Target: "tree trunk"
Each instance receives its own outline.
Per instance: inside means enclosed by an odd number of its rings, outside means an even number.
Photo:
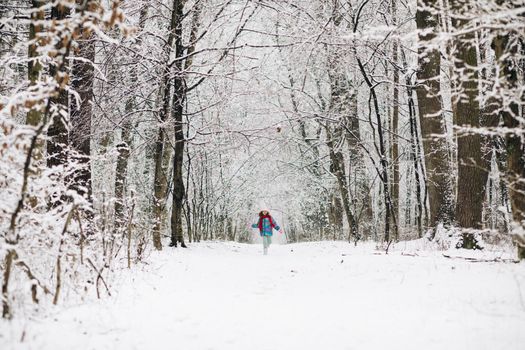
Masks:
[[[346,134],[346,138],[348,146],[349,161],[349,180],[352,176],[350,173],[353,169],[353,180],[355,184],[355,189],[353,195],[355,205],[353,207],[360,233],[364,237],[369,237],[372,230],[373,220],[373,211],[370,192],[370,187],[368,179],[368,171],[365,164],[363,151],[361,148],[361,143],[360,122],[358,116],[358,111],[357,90],[354,88],[348,101],[349,109],[349,113],[345,116],[349,119],[346,121],[347,127]]]
[[[458,180],[456,214],[457,224],[463,229],[462,238],[462,247],[468,249],[480,248],[476,239],[475,230],[482,229],[482,219],[483,205],[485,198],[485,190],[488,174],[488,165],[482,154],[482,138],[479,133],[470,131],[466,128],[473,127],[480,127],[480,107],[478,97],[478,85],[477,56],[476,49],[473,43],[475,36],[474,31],[458,36],[456,43],[455,67],[458,83],[456,111],[457,127],[466,129],[457,131],[458,154]],[[465,14],[468,18],[469,8],[465,3],[453,3],[452,8],[452,19],[454,30],[459,31],[468,26],[469,22],[461,17]]]
[[[130,140],[129,134],[123,131],[123,141],[116,146],[118,154],[116,169],[115,180],[115,204],[114,208],[115,212],[115,223],[117,227],[123,227],[125,223],[124,214],[124,194],[125,184],[127,176],[127,165],[130,152],[129,144]],[[126,138],[124,139],[125,134],[128,134]]]
[[[331,116],[334,120],[335,124],[332,131],[330,125],[326,125],[327,139],[327,144],[331,161],[330,170],[336,178],[341,199],[341,203],[347,219],[349,230],[348,240],[354,239],[356,243],[359,238],[359,230],[355,214],[355,208],[353,211],[350,198],[349,185],[345,171],[345,161],[344,156],[337,144],[344,142],[350,129],[348,125],[351,119],[349,107],[349,103],[354,92],[348,82],[344,64],[341,60],[341,53],[336,46],[329,47],[329,53],[328,74],[330,81],[330,96],[329,111]],[[334,25],[332,29],[336,35],[335,30],[341,26],[344,18],[344,12],[343,4],[336,0],[333,4],[332,18]],[[355,164],[349,163],[349,168]],[[334,214],[338,211],[335,207]]]
[[[192,168],[192,158],[188,152],[186,152],[187,158],[188,163],[186,173],[186,181],[187,187],[185,188],[184,203],[184,212],[186,220],[186,224],[188,233],[188,240],[190,243],[193,241],[194,229],[194,222],[192,222],[192,213],[188,194],[189,188],[190,179]],[[186,130],[186,137],[190,136],[189,135],[189,129]],[[194,185],[196,183],[193,181]]]
[[[422,238],[422,226],[423,206],[421,192],[421,182],[419,169],[421,165],[420,162],[420,155],[418,149],[419,140],[416,133],[417,127],[414,104],[412,83],[407,76],[406,80],[409,114],[409,118],[411,141],[411,157],[413,162],[415,182],[416,182],[416,202],[417,210],[416,221],[418,234],[418,238]]]
[[[185,247],[182,225],[182,215],[185,191],[183,176],[183,167],[185,142],[183,117],[184,109],[184,104],[186,100],[186,87],[183,69],[182,58],[184,54],[184,48],[182,42],[182,28],[181,19],[183,18],[184,0],[173,0],[173,7],[174,17],[176,18],[175,37],[175,56],[178,60],[175,63],[174,92],[172,103],[172,116],[174,123],[174,133],[175,141],[173,159],[173,187],[172,204],[171,227],[171,241],[170,246],[176,246],[179,242],[181,247]]]
[[[511,205],[512,214],[512,218],[517,228],[525,229],[525,144],[518,131],[523,129],[523,122],[519,123],[520,111],[518,101],[511,99],[506,106],[502,98],[496,100],[492,100],[494,116],[498,121],[500,116],[503,121],[504,126],[509,129],[506,134],[505,138],[507,162],[505,178],[508,188],[508,193]],[[518,70],[516,59],[518,52],[518,44],[512,41],[509,33],[496,36],[492,44],[499,66],[500,77],[494,77],[499,81],[502,89],[499,93],[511,93],[519,89]],[[513,234],[514,240],[518,247],[518,259],[525,259],[525,237],[521,237],[517,234]]]
[[[133,119],[130,114],[136,109],[136,101],[135,94],[131,94],[126,101],[125,108],[125,119],[121,128],[121,143],[117,145],[118,155],[116,170],[115,185],[115,217],[117,224],[123,225],[125,221],[123,216],[124,212],[124,195],[126,186],[128,162],[133,140],[132,132],[133,124]],[[140,11],[139,24],[139,31],[143,31],[147,13],[147,6],[143,6]],[[130,75],[131,89],[136,88],[136,83],[138,79],[138,73],[135,67],[131,69]],[[138,64],[139,56],[135,56],[133,64]],[[136,44],[138,48],[141,42],[139,38]]]
[[[37,50],[38,46],[38,42],[33,42],[28,47],[28,77],[30,85],[35,85],[41,77],[43,65],[38,61],[32,60],[39,56]],[[42,25],[35,25],[35,21],[41,21],[45,19],[45,10],[36,11],[45,5],[45,1],[32,0],[31,5],[32,8],[31,19],[29,27],[29,41],[35,40],[42,33],[43,29]],[[41,106],[36,108],[34,107],[29,110],[26,117],[26,123],[36,128],[39,124],[44,122],[44,112]],[[40,164],[44,156],[45,148],[45,141],[40,138],[37,142],[34,152],[34,164],[37,165],[34,169],[38,169],[38,164]],[[37,203],[37,199],[34,197],[29,198],[29,203],[32,207],[36,207]]]
[[[48,167],[60,166],[67,163],[67,148],[69,141],[68,129],[67,127],[69,111],[68,100],[68,94],[66,90],[62,88],[67,82],[64,76],[67,75],[67,63],[59,63],[59,65],[50,65],[50,76],[54,77],[60,86],[57,97],[52,98],[51,104],[56,108],[51,114],[52,121],[48,131],[47,154],[47,163]],[[54,5],[51,10],[51,18],[57,21],[64,20],[69,14],[69,8],[58,5]],[[64,49],[64,41],[59,41],[56,48],[58,52]],[[63,55],[61,59],[66,59]]]
[[[393,221],[395,233],[397,230],[397,225],[395,213],[393,211],[392,203],[390,193],[387,156],[384,138],[383,125],[381,118],[378,99],[375,88],[366,71],[359,57],[355,56],[360,70],[365,81],[370,90],[371,99],[373,103],[376,119],[377,132],[379,144],[378,152],[379,154],[381,169],[379,173],[379,176],[383,186],[383,195],[385,207],[385,227],[384,238],[387,243],[391,240],[390,233],[391,220]],[[375,133],[375,129],[370,118],[370,124]]]
[[[440,87],[440,54],[435,43],[430,43],[436,36],[437,16],[436,12],[438,0],[419,0],[416,15],[416,22],[419,32],[418,63],[419,69],[417,73],[418,83],[416,90],[421,131],[422,135],[430,211],[429,225],[434,227],[441,223],[447,225],[451,223],[453,218],[453,196],[450,161],[446,135],[444,116],[442,110],[442,103]]]
[[[82,58],[82,61],[75,60],[72,70],[73,76],[72,87],[79,95],[79,102],[73,97],[71,101],[71,127],[70,140],[72,148],[78,153],[74,158],[79,164],[79,169],[75,171],[72,188],[78,193],[91,201],[92,190],[91,181],[90,152],[92,110],[94,71],[93,65],[95,60],[95,43],[93,39],[93,35],[84,28],[81,28],[81,34],[83,38],[78,40],[79,43],[77,56]],[[81,5],[83,1],[77,0],[77,4]]]
[[[12,314],[11,309],[9,303],[9,283],[13,264],[16,257],[16,251],[13,249],[8,249],[6,255],[4,259],[4,269],[2,283],[2,317],[5,319],[12,319]]]
[[[177,26],[180,26],[177,10],[177,5],[179,1],[174,0],[171,16],[168,38],[166,46],[164,71],[163,72],[161,88],[162,100],[162,106],[159,115],[160,123],[155,147],[154,160],[155,167],[154,178],[154,194],[153,213],[155,221],[153,229],[153,241],[154,247],[158,250],[162,250],[161,235],[161,230],[163,218],[163,209],[165,205],[166,188],[167,178],[166,170],[163,166],[163,161],[165,149],[165,124],[169,115],[171,92],[171,70],[170,63],[171,53],[175,39]]]
[[[33,12],[31,14],[31,19],[29,31],[29,41],[34,40],[42,31],[42,26],[33,24],[36,22],[44,20],[44,10],[36,11],[34,10],[41,8],[46,2],[42,0],[32,0],[31,4]],[[28,77],[31,85],[37,84],[36,83],[40,77],[42,69],[40,62],[32,60],[34,58],[38,56],[37,49],[38,45],[35,43],[31,43],[28,48]],[[30,125],[35,126],[42,122],[43,111],[33,108],[27,113],[26,123]],[[35,154],[36,157],[40,158],[42,154]]]
[[[346,179],[343,156],[341,152],[335,149],[334,141],[337,139],[336,135],[329,130],[329,127],[326,128],[327,136],[327,144],[329,151],[332,172],[336,178],[339,191],[341,195],[342,205],[346,215],[350,231],[348,238],[349,240],[353,237],[356,243],[358,239],[358,226],[354,214],[351,209],[348,189]]]
[[[341,237],[343,229],[343,207],[341,202],[341,198],[335,193],[330,194],[330,202],[328,208],[328,220],[335,240]],[[335,171],[331,163],[330,170],[333,174]]]
[[[162,249],[161,235],[162,219],[162,208],[165,204],[165,194],[162,190],[163,186],[162,185],[166,180],[165,170],[162,165],[164,146],[164,126],[160,124],[155,145],[154,162],[155,166],[154,177],[154,186],[153,207],[154,225],[152,230],[153,242],[155,249],[160,250]],[[164,120],[160,119],[162,123]]]
[[[393,93],[392,128],[391,136],[392,135],[391,153],[392,175],[391,194],[393,211],[398,219],[399,217],[399,148],[398,128],[399,120],[399,77],[398,58],[399,44],[398,39],[394,39],[392,50],[392,59],[394,64],[393,71]],[[392,0],[391,7],[393,26],[397,27],[397,13],[396,0]],[[394,233],[394,237],[397,241],[399,238],[399,225],[395,225]]]

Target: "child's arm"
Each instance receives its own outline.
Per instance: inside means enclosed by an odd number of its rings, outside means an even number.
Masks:
[[[256,224],[252,224],[251,227],[254,228],[258,228],[258,224],[254,223]]]

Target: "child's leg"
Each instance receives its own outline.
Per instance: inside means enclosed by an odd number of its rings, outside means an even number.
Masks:
[[[268,241],[269,236],[263,236],[263,246],[264,254],[266,255],[267,253],[269,244]]]

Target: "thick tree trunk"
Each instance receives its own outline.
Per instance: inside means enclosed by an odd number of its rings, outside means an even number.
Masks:
[[[505,127],[509,129],[505,137],[506,153],[506,157],[507,161],[505,179],[507,183],[509,196],[514,224],[518,228],[525,229],[525,143],[517,131],[524,128],[524,124],[519,120],[520,114],[520,110],[518,101],[510,99],[508,105],[504,105],[503,99],[498,97],[497,100],[493,99],[489,101],[493,104],[490,107],[494,114],[494,118],[498,120],[501,118]],[[500,94],[516,91],[519,87],[518,74],[518,69],[516,58],[518,51],[518,43],[512,42],[509,34],[504,35],[499,35],[493,40],[492,47],[495,51],[497,62],[500,66],[500,76],[498,77],[502,90]],[[521,237],[517,234],[513,234],[514,240],[518,247],[518,259],[525,259],[525,237]]]
[[[173,187],[171,225],[171,245],[176,246],[180,243],[181,247],[185,247],[182,225],[182,215],[185,190],[183,179],[183,171],[182,173],[184,155],[185,141],[183,130],[183,106],[185,95],[182,78],[178,83],[176,78],[175,96],[181,96],[175,100],[174,97],[175,123],[175,147],[173,159]],[[180,83],[180,87],[176,85]]]
[[[184,104],[186,100],[186,85],[184,77],[182,57],[184,53],[184,48],[182,42],[182,28],[181,19],[183,18],[184,0],[173,0],[173,11],[176,19],[175,36],[175,57],[179,59],[175,63],[174,93],[172,103],[172,116],[174,123],[174,133],[175,141],[173,159],[173,187],[172,204],[171,227],[171,241],[170,246],[176,246],[179,242],[181,247],[185,247],[182,223],[182,218],[185,190],[183,176],[183,166],[185,142],[183,117],[184,109]]]
[[[457,133],[458,153],[458,180],[456,214],[456,219],[459,226],[464,230],[463,234],[462,247],[469,249],[479,248],[474,232],[482,228],[482,219],[483,205],[485,198],[485,190],[488,174],[488,165],[482,154],[482,138],[479,133],[468,130],[469,127],[480,127],[481,114],[478,96],[478,80],[476,48],[473,44],[475,36],[474,31],[457,37],[456,45],[455,66],[458,82],[458,96],[456,106],[456,119],[459,129]],[[468,17],[469,10],[466,3],[452,4],[453,27],[457,31],[463,30],[468,24],[468,20],[462,19],[464,13]]]
[[[177,26],[180,26],[177,8],[179,1],[174,0],[172,10],[165,56],[165,64],[161,83],[162,105],[159,114],[159,119],[160,123],[155,146],[154,161],[155,166],[154,179],[154,194],[153,213],[155,222],[153,229],[153,241],[154,247],[158,250],[162,250],[161,235],[161,230],[163,219],[163,208],[165,207],[167,175],[166,170],[163,166],[163,159],[165,155],[166,139],[165,124],[168,119],[170,106],[172,80],[170,63],[171,53],[176,36]]]
[[[178,18],[178,22],[175,32],[175,56],[177,60],[175,64],[174,93],[172,103],[172,118],[174,121],[174,133],[175,141],[173,159],[173,188],[171,222],[171,241],[170,246],[176,246],[179,242],[181,247],[186,247],[184,240],[184,234],[182,224],[182,217],[186,195],[183,176],[183,164],[186,140],[184,134],[184,106],[187,95],[185,75],[185,71],[191,67],[193,62],[191,54],[194,52],[200,23],[200,17],[203,5],[203,2],[198,2],[194,5],[190,35],[190,42],[186,52],[187,58],[183,61],[184,51],[185,47],[182,42],[182,28],[181,21],[184,15],[184,0],[174,0],[173,5],[173,10]],[[189,210],[187,214],[188,224],[188,230],[190,230],[190,215]]]
[[[31,85],[34,85],[39,79],[42,69],[40,62],[31,60],[38,56],[37,50],[38,44],[34,42],[28,46],[28,77]],[[35,21],[40,21],[44,19],[44,10],[38,11],[33,11],[40,8],[47,2],[45,1],[32,0],[31,4],[33,12],[31,14],[31,19],[29,31],[29,40],[32,41],[42,32],[42,25],[35,25]],[[35,126],[42,122],[42,118],[43,114],[41,110],[33,108],[27,113],[26,123],[30,125]],[[39,154],[35,153],[35,157],[41,158],[41,151]]]
[[[43,65],[38,61],[33,59],[39,56],[37,50],[38,46],[38,42],[33,42],[28,47],[28,78],[31,85],[35,85],[41,77]],[[29,27],[29,41],[34,41],[42,33],[43,29],[42,25],[35,25],[35,21],[41,21],[45,19],[45,11],[43,10],[35,11],[45,5],[45,1],[32,0],[31,5],[32,8],[31,19]],[[27,114],[26,119],[26,123],[34,127],[38,127],[40,123],[44,123],[44,112],[41,106],[38,108],[32,107]],[[41,163],[45,153],[45,140],[39,139],[35,148],[33,158],[36,165],[35,169],[38,169],[38,164]],[[28,199],[30,204],[34,208],[37,204],[37,199],[33,197]]]
[[[436,12],[438,0],[419,0],[416,15],[416,22],[419,33],[418,61],[419,69],[417,74],[418,82],[416,90],[425,162],[430,212],[429,225],[434,227],[440,223],[451,224],[453,217],[453,192],[449,154],[447,142],[440,87],[440,54],[434,43],[429,43],[436,37],[437,16]]]

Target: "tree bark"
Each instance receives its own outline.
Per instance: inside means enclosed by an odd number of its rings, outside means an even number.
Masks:
[[[185,192],[183,176],[183,168],[185,141],[183,120],[184,104],[186,100],[186,86],[183,68],[183,62],[181,58],[184,54],[184,48],[182,42],[182,29],[181,18],[182,20],[185,0],[173,0],[173,7],[174,17],[176,18],[175,37],[175,56],[177,60],[175,64],[174,91],[172,103],[172,116],[174,123],[174,131],[175,141],[173,159],[173,187],[172,204],[171,227],[171,241],[170,246],[176,247],[179,242],[181,247],[185,247],[182,225],[182,221],[183,203]]]
[[[394,232],[397,232],[397,224],[396,215],[392,207],[392,200],[390,192],[390,182],[388,172],[388,163],[386,151],[386,147],[384,137],[383,123],[381,116],[378,97],[376,91],[377,86],[369,76],[360,58],[357,54],[357,50],[354,45],[353,50],[359,69],[364,80],[369,89],[369,122],[374,134],[377,126],[377,133],[379,145],[374,144],[379,157],[380,166],[380,170],[376,168],[381,181],[385,208],[385,223],[384,240],[389,243],[391,239],[390,234],[391,223],[394,225]],[[353,18],[353,33],[357,34],[359,20],[364,6],[367,2],[365,0]],[[371,102],[373,105],[373,111],[375,112],[376,126],[372,123],[372,109]]]
[[[90,152],[92,108],[94,74],[95,48],[95,43],[92,35],[89,29],[81,28],[82,39],[78,40],[79,43],[77,56],[82,58],[82,61],[75,60],[72,69],[73,76],[72,87],[79,95],[80,102],[73,97],[71,101],[71,125],[70,140],[72,148],[77,152],[74,158],[79,164],[79,169],[75,172],[72,186],[75,191],[81,195],[85,196],[91,201],[92,190],[91,181]],[[83,0],[77,0],[78,5],[82,4]],[[89,6],[89,2],[84,6]]]
[[[9,285],[12,268],[13,263],[16,257],[16,251],[13,249],[9,249],[4,259],[4,269],[2,283],[2,317],[6,319],[12,319],[12,314],[11,309],[9,303]]]
[[[469,127],[480,127],[480,110],[478,85],[477,56],[476,49],[473,43],[475,36],[474,32],[458,35],[456,42],[455,69],[458,82],[456,113],[457,127],[462,128],[457,131],[458,155],[458,179],[456,213],[456,219],[459,226],[463,229],[462,238],[462,247],[468,249],[480,248],[475,235],[475,231],[481,229],[483,225],[482,220],[483,205],[485,198],[485,190],[488,174],[488,165],[482,154],[482,137],[478,132],[468,131]],[[458,1],[452,4],[452,22],[455,30],[460,31],[469,25],[468,17],[470,8],[466,2]]]
[[[336,46],[330,46],[329,51],[328,74],[330,81],[330,95],[329,112],[334,121],[333,129],[328,125],[326,126],[327,138],[327,143],[329,150],[331,163],[330,170],[336,178],[341,199],[341,204],[346,216],[349,229],[348,241],[353,238],[356,243],[359,238],[359,229],[356,218],[355,212],[352,208],[347,178],[345,171],[345,159],[340,147],[336,144],[345,142],[349,127],[350,115],[349,102],[354,92],[348,82],[344,64],[341,60],[341,54]],[[342,24],[344,14],[343,9],[343,4],[338,0],[334,0],[332,16],[333,24],[333,35],[337,35],[336,31]],[[340,212],[337,201],[332,201],[334,205],[332,209],[334,216],[335,222],[339,221],[337,216]],[[344,128],[347,133],[342,133]],[[350,162],[349,167],[354,166]]]
[[[393,72],[393,93],[392,128],[391,149],[392,179],[391,190],[392,206],[396,217],[399,218],[399,171],[399,140],[398,136],[399,112],[399,74],[398,61],[399,43],[397,38],[393,40],[392,53],[392,59],[394,63]],[[391,7],[393,25],[397,27],[397,11],[396,0],[392,0]],[[397,241],[399,238],[399,225],[395,225],[394,232],[394,237]]]
[[[436,37],[437,18],[436,7],[438,0],[418,0],[416,16],[416,22],[419,33],[418,62],[419,69],[417,73],[418,83],[416,89],[416,93],[418,101],[418,109],[423,143],[424,157],[426,170],[430,215],[428,222],[429,226],[434,227],[441,223],[447,225],[451,223],[453,218],[453,191],[448,146],[446,138],[445,122],[443,113],[440,86],[440,54],[435,44],[430,42]]]
[[[370,95],[373,103],[376,119],[377,132],[379,144],[378,153],[380,160],[381,169],[379,176],[383,186],[383,195],[385,207],[385,227],[384,238],[386,242],[390,242],[391,239],[390,234],[391,219],[393,222],[395,232],[397,229],[397,225],[395,213],[393,211],[392,203],[390,193],[387,156],[384,138],[383,125],[381,118],[377,94],[376,95],[375,87],[369,77],[359,57],[356,57],[360,70],[365,81],[370,90]],[[371,116],[370,114],[370,123],[372,126]]]
[[[116,169],[115,180],[115,203],[114,207],[115,213],[115,222],[117,227],[123,227],[125,222],[124,215],[124,193],[127,175],[127,165],[129,157],[130,152],[129,143],[131,138],[129,134],[123,130],[123,142],[120,143],[116,146],[118,154]],[[128,136],[125,138],[124,140],[124,136]]]
[[[69,121],[67,117],[69,114],[69,108],[68,104],[69,98],[66,90],[61,88],[68,83],[65,77],[67,74],[67,64],[64,62],[58,62],[58,65],[50,65],[50,76],[54,77],[60,86],[57,97],[52,98],[51,104],[55,106],[54,112],[51,113],[52,122],[48,130],[47,153],[47,166],[51,167],[63,165],[67,163],[67,149],[69,142],[68,129],[66,125]],[[51,18],[57,21],[64,20],[69,14],[69,8],[59,5],[54,5],[51,10]],[[59,52],[64,49],[63,45],[63,41],[59,41],[56,48]],[[63,55],[60,60],[67,60]]]
[[[135,94],[131,94],[126,101],[125,110],[126,117],[121,128],[121,143],[117,147],[118,153],[119,153],[117,161],[115,183],[115,217],[117,224],[123,225],[125,221],[123,216],[124,214],[124,196],[128,174],[127,168],[133,140],[132,130],[133,126],[133,118],[129,115],[136,109],[136,101]],[[138,28],[140,32],[144,27],[147,14],[147,6],[142,6],[140,13]],[[136,66],[131,69],[130,76],[131,89],[135,89],[138,78],[138,74]],[[138,65],[138,57],[134,57],[133,64]],[[138,48],[142,40],[138,40],[136,46]]]
[[[35,41],[28,46],[28,77],[31,85],[37,84],[36,83],[40,77],[42,66],[39,61],[31,60],[38,56],[37,49],[38,45]],[[40,9],[46,2],[42,0],[32,0],[31,4],[33,12],[31,14],[31,19],[29,31],[29,41],[35,40],[38,34],[42,32],[43,29],[41,25],[35,25],[36,21],[44,20],[44,10],[35,11],[36,9]],[[42,122],[42,111],[38,109],[32,108],[27,114],[26,123],[30,125],[35,126]]]
[[[368,177],[368,171],[365,164],[363,151],[361,147],[362,138],[361,140],[360,123],[358,113],[357,89],[353,88],[348,103],[349,113],[345,114],[347,121],[346,137],[348,146],[349,172],[349,180],[352,176],[351,172],[353,169],[353,179],[355,186],[353,195],[354,203],[353,209],[356,214],[356,219],[360,234],[364,237],[369,237],[373,228],[373,211],[370,192],[370,187]]]
[[[414,174],[416,185],[416,202],[417,212],[416,219],[418,238],[421,238],[423,233],[422,225],[423,209],[421,190],[421,182],[419,169],[421,165],[420,162],[420,154],[418,149],[419,141],[416,131],[417,129],[417,125],[415,109],[413,97],[413,91],[412,82],[408,76],[406,80],[409,114],[409,118],[411,141],[411,154],[414,170]]]
[[[161,233],[163,208],[165,207],[166,191],[167,175],[166,170],[163,166],[163,160],[166,146],[165,143],[166,134],[165,129],[165,124],[168,120],[171,95],[171,86],[172,82],[170,60],[176,35],[177,26],[180,26],[177,8],[178,0],[174,0],[171,15],[168,38],[166,46],[165,61],[161,85],[162,101],[162,105],[159,114],[159,119],[160,123],[158,131],[157,138],[155,145],[154,162],[155,166],[154,179],[154,194],[153,213],[155,221],[153,228],[153,241],[154,247],[158,250],[162,250]]]
[[[494,78],[499,79],[502,90],[498,92],[498,98],[490,100],[493,117],[498,120],[502,120],[505,127],[509,129],[505,135],[506,161],[507,159],[505,178],[508,188],[508,193],[511,205],[513,223],[519,228],[525,229],[525,144],[522,138],[519,134],[518,130],[523,129],[523,123],[519,122],[520,110],[518,102],[514,99],[510,99],[507,106],[499,95],[519,90],[518,69],[516,58],[518,51],[518,43],[512,42],[510,34],[507,33],[503,35],[498,35],[493,39],[492,47],[495,51],[497,62],[500,66],[500,76]],[[518,235],[513,234],[514,240],[518,247],[518,259],[525,259],[525,237],[520,239]]]

